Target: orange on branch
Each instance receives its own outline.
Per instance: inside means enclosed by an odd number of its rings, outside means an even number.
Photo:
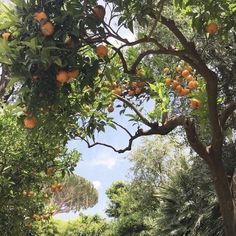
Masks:
[[[107,56],[108,52],[108,48],[104,45],[100,45],[96,47],[96,53],[99,57],[103,58]]]
[[[110,113],[114,111],[114,107],[113,104],[110,104],[107,109],[108,112]]]
[[[171,84],[173,89],[175,89],[179,84],[179,82],[175,80],[173,80],[172,84]]]
[[[60,83],[62,84],[68,81],[69,77],[68,78],[68,73],[66,71],[62,70],[58,72],[56,76],[56,80]]]
[[[128,95],[130,96],[134,96],[135,95],[135,91],[130,89],[129,91],[128,89]]]
[[[34,117],[26,117],[24,120],[24,124],[25,128],[32,129],[36,126],[37,122],[37,119]]]
[[[193,80],[193,76],[189,74],[186,78],[187,81],[189,82]]]
[[[76,78],[78,77],[80,73],[79,70],[72,70],[74,71],[70,71],[66,74],[68,74],[68,77],[69,79]]]
[[[39,22],[43,20],[47,20],[48,18],[48,17],[45,12],[41,11],[43,12],[36,12],[33,16],[34,20],[39,21]]]
[[[198,82],[194,80],[190,81],[188,84],[188,88],[192,90],[197,88],[198,86]]]
[[[165,80],[166,87],[167,86],[171,86],[172,82],[172,79],[168,78]]]
[[[212,22],[208,24],[206,30],[209,34],[214,34],[218,32],[218,25],[214,22]]]
[[[45,23],[40,26],[41,31],[43,35],[47,37],[52,35],[54,32],[54,25],[52,23],[48,21],[48,22]]]
[[[103,21],[106,13],[105,9],[102,5],[98,5],[96,6],[92,9],[93,11],[94,16],[98,18],[98,19],[102,21],[102,19]]]
[[[180,91],[184,88],[180,85],[177,85],[175,89],[176,91],[180,93]]]
[[[114,89],[113,88],[112,92],[117,95],[120,96],[122,95],[122,89],[119,87],[118,87]]]
[[[185,78],[188,76],[189,76],[190,72],[189,74],[189,71],[186,69],[182,71],[181,75]]]
[[[9,41],[11,34],[9,32],[5,32],[3,33],[2,34],[2,38],[7,41]]]
[[[190,100],[190,106],[192,109],[196,109],[200,108],[201,104],[201,102],[197,99],[194,98]]]
[[[187,94],[191,91],[189,89],[183,88],[179,93],[180,96],[184,96],[189,95]]]

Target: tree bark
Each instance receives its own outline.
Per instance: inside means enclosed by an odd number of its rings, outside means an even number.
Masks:
[[[221,215],[222,215],[225,234],[225,236],[236,236],[236,208],[232,193],[231,192],[229,180],[228,180],[227,176],[222,159],[219,155],[220,154],[213,154],[212,152],[211,157],[212,161],[210,165],[210,169],[212,174],[213,180],[214,185],[218,200],[220,207]]]

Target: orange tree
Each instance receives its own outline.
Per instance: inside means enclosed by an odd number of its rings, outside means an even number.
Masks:
[[[235,3],[231,0],[212,1],[206,2],[202,0],[195,2],[190,0],[158,1],[107,0],[107,9],[110,9],[110,14],[105,15],[105,9],[94,1],[33,1],[14,0],[15,7],[11,8],[4,7],[0,17],[4,20],[1,23],[2,38],[0,42],[0,55],[2,66],[1,93],[4,102],[13,101],[21,108],[26,110],[26,121],[28,128],[35,129],[35,133],[41,128],[56,125],[61,133],[61,137],[80,138],[86,141],[89,147],[96,145],[104,145],[120,153],[130,150],[134,140],[142,136],[153,135],[166,135],[174,130],[185,133],[189,144],[201,158],[205,160],[211,172],[223,219],[226,235],[236,235],[236,217],[235,202],[230,190],[230,181],[227,177],[222,159],[222,148],[226,130],[230,128],[230,118],[234,113],[236,106],[234,93],[235,89],[234,54],[233,48],[235,35],[234,27]],[[110,145],[95,141],[95,132],[105,131],[107,125],[120,128],[130,136],[127,148],[118,149]],[[138,124],[137,131],[134,135],[125,127],[113,120],[109,113],[114,110],[116,103],[121,114],[127,114],[132,110],[136,115],[128,114],[131,118],[130,122]],[[130,41],[119,33],[122,26],[133,30],[134,26],[139,32],[135,41]],[[150,98],[155,102],[154,110],[146,114],[141,112],[144,105]],[[113,23],[116,19],[119,27],[115,29]],[[110,38],[115,39],[118,43],[112,44]]]

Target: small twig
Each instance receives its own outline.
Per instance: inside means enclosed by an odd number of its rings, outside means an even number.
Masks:
[[[143,123],[149,127],[153,127],[154,125],[153,123],[149,122],[137,108],[129,101],[123,97],[122,97],[118,95],[114,94],[114,96],[116,96],[119,100],[123,102],[136,113]],[[158,126],[158,123],[155,123],[156,126]]]
[[[132,134],[127,130],[129,129],[127,129],[123,126],[114,121],[111,122],[113,123],[122,129],[131,137],[132,137]]]
[[[158,12],[152,28],[151,29],[150,33],[149,33],[148,37],[149,39],[152,35],[157,26],[157,24],[160,19],[161,14],[164,7],[164,4],[165,0],[160,0],[158,3],[157,7],[159,10]]]

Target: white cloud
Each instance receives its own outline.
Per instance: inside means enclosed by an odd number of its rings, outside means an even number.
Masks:
[[[118,161],[118,159],[114,157],[112,157],[112,153],[111,155],[108,151],[108,153],[101,153],[94,158],[90,163],[92,166],[103,166],[109,169],[113,169],[117,163]]]
[[[117,161],[117,160],[111,157],[107,156],[100,156],[102,157],[98,157],[91,162],[91,165],[96,166],[103,166],[109,169],[114,169],[112,168],[116,165]]]
[[[92,182],[94,186],[97,190],[101,187],[101,182],[96,180],[97,181],[92,181]]]

